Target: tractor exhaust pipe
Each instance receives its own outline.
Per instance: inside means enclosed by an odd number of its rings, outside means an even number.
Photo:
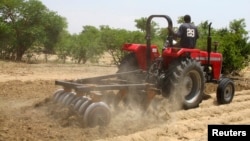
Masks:
[[[207,55],[208,53],[207,64],[206,63],[205,67],[204,71],[208,74],[209,74],[211,75],[207,75],[207,80],[208,80],[212,79],[208,76],[212,75],[210,73],[210,57],[212,48],[211,45],[212,40],[211,37],[211,24],[213,23],[209,23],[208,27],[208,31],[207,44]]]
[[[210,64],[210,54],[212,49],[211,44],[212,40],[211,35],[211,26],[212,22],[211,24],[210,22],[208,30],[207,44],[208,60],[207,65],[207,70]]]

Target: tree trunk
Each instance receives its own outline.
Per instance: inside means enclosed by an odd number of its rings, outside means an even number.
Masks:
[[[48,61],[48,56],[46,52],[45,54],[45,63],[49,62]]]
[[[83,58],[79,57],[77,63],[80,64],[81,63],[81,59]]]
[[[15,61],[16,61],[20,62],[21,61],[25,51],[24,47],[18,47],[16,52],[16,56]]]

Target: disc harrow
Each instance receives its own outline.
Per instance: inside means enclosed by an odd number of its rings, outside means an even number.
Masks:
[[[145,96],[146,100],[141,104],[143,110],[146,110],[150,102],[153,98],[155,94],[154,89],[154,85],[146,83],[141,83],[129,82],[119,79],[119,76],[126,74],[143,74],[144,72],[138,70],[129,72],[121,73],[117,73],[115,74],[83,79],[71,80],[56,80],[54,84],[63,86],[55,92],[52,99],[53,102],[61,105],[68,108],[73,113],[77,115],[81,118],[81,124],[85,127],[107,126],[110,122],[112,113],[111,110],[111,106],[116,107],[129,93],[129,89],[134,88],[138,90],[146,90],[148,96]],[[115,90],[118,92],[114,96],[115,101],[111,105],[106,103],[103,99],[105,92],[109,90]]]

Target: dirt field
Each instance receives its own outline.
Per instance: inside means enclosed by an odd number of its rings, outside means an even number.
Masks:
[[[245,69],[243,73],[245,78],[239,80],[235,80],[236,92],[233,102],[227,105],[217,105],[215,93],[216,87],[211,84],[207,84],[205,92],[207,96],[203,101],[198,108],[187,110],[182,110],[171,113],[165,100],[157,101],[153,101],[152,106],[157,107],[158,111],[151,111],[152,114],[145,116],[140,115],[136,109],[132,109],[113,114],[112,120],[108,127],[104,128],[94,127],[96,128],[82,128],[75,118],[65,118],[64,112],[60,110],[52,109],[53,107],[50,98],[59,87],[53,84],[56,79],[70,79],[83,78],[115,73],[117,67],[109,66],[76,65],[70,64],[61,65],[57,64],[29,64],[0,62],[0,141],[16,141],[14,140],[31,141],[65,140],[84,141],[96,140],[105,141],[177,141],[177,140],[184,141],[188,140],[199,141],[203,141],[207,140],[207,124],[250,124],[250,69]]]

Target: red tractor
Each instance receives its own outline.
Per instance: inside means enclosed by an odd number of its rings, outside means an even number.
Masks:
[[[231,102],[233,98],[235,90],[234,84],[232,80],[226,77],[222,77],[221,72],[222,68],[222,64],[223,58],[221,53],[216,52],[217,47],[216,45],[214,53],[211,48],[211,36],[210,38],[211,22],[209,25],[209,35],[207,39],[207,52],[199,49],[193,49],[182,47],[183,48],[173,46],[173,33],[169,32],[167,40],[167,45],[165,49],[163,49],[161,55],[158,51],[157,46],[151,44],[151,23],[152,19],[156,17],[165,18],[168,23],[168,29],[172,28],[172,21],[170,17],[166,15],[152,15],[148,17],[146,25],[146,44],[125,44],[122,49],[130,52],[124,59],[120,64],[118,72],[123,72],[141,69],[148,72],[145,81],[148,83],[153,83],[157,88],[162,96],[167,97],[173,95],[180,98],[183,108],[188,109],[196,107],[201,103],[203,96],[203,92],[205,87],[205,83],[218,83],[218,86],[216,94],[217,96],[217,100],[219,104],[226,104]],[[134,75],[130,75],[123,78],[140,83],[141,81],[141,77]]]
[[[207,51],[203,51],[199,49],[192,49],[183,47],[181,48],[173,46],[173,35],[169,31],[166,48],[162,50],[161,55],[158,51],[157,46],[151,44],[151,37],[150,28],[151,20],[155,17],[165,18],[168,23],[168,29],[172,29],[172,21],[170,17],[166,15],[152,15],[147,19],[146,30],[146,44],[125,44],[122,50],[130,52],[122,61],[117,73],[95,77],[72,80],[56,80],[55,84],[64,87],[54,92],[53,101],[61,104],[69,108],[71,114],[76,113],[80,118],[82,124],[87,127],[104,126],[109,125],[112,111],[110,108],[111,103],[115,107],[119,106],[120,101],[123,101],[125,105],[130,105],[131,100],[138,104],[146,111],[151,101],[157,94],[168,98],[176,103],[182,108],[188,109],[197,107],[202,102],[204,94],[205,83],[217,83],[218,85],[216,94],[218,103],[221,104],[227,104],[231,102],[234,96],[235,90],[234,84],[232,80],[221,75],[223,57],[220,53],[211,50],[211,36],[210,38],[211,23],[209,26],[209,35],[207,41]],[[106,100],[104,94],[110,90],[117,92],[113,97],[113,98],[106,94]],[[217,46],[215,46],[216,51]],[[108,102],[113,100],[113,102]]]

